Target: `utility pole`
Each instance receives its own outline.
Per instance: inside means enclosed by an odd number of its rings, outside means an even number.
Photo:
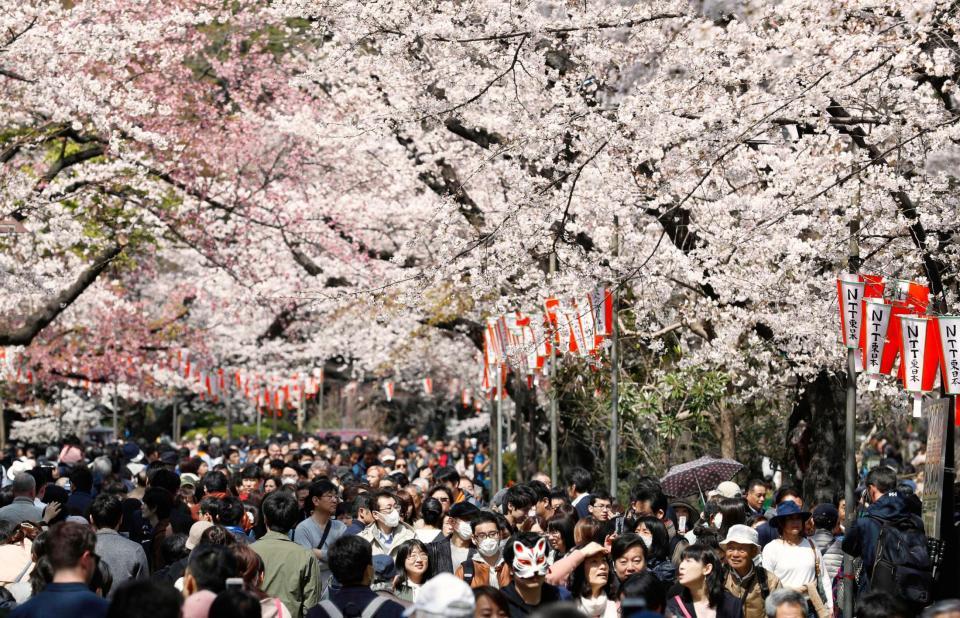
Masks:
[[[856,354],[858,350],[855,346],[847,349],[847,378],[845,432],[845,484],[844,493],[846,505],[846,530],[852,530],[856,517],[855,500],[854,496],[857,479],[855,454],[856,450],[856,439],[855,434],[857,389],[856,380]],[[860,227],[860,189],[859,181],[852,204],[855,214],[849,224],[848,269],[851,274],[856,274],[860,267],[859,248],[858,238]],[[845,552],[843,566],[845,576],[843,580],[843,613],[846,618],[854,618],[854,572],[853,557]]]
[[[178,427],[178,402],[174,398],[172,409],[172,429],[171,436],[175,444],[179,444]]]
[[[550,474],[553,487],[559,486],[560,481],[558,475],[558,405],[556,377],[557,373],[556,368],[556,343],[549,326],[548,328],[548,337],[550,341],[550,363],[549,368],[550,390],[549,415],[550,429]],[[549,257],[549,270],[548,281],[552,281],[554,275],[556,271],[556,255],[552,250]]]
[[[117,393],[118,386],[115,380],[112,398],[112,420],[114,436],[114,441],[119,441],[118,422],[118,391]]]
[[[227,442],[232,441],[233,437],[233,421],[232,398],[230,393],[230,389],[224,389],[225,391],[223,400],[226,408],[226,424]]]
[[[299,434],[303,433],[304,420],[305,414],[305,406],[306,402],[305,383],[301,381],[298,385],[299,387],[300,399],[297,412],[297,430]]]
[[[619,360],[618,339],[619,331],[618,322],[620,286],[620,280],[615,277],[613,281],[612,316],[611,379],[611,424],[608,448],[610,463],[610,493],[612,497],[617,497],[618,481],[617,459],[618,443],[619,368]],[[615,258],[619,257],[619,223],[618,218],[615,214],[613,221],[614,226],[613,245],[613,254]]]
[[[496,440],[497,450],[495,456],[496,478],[496,487],[497,491],[503,488],[503,440],[502,421],[503,417],[502,412],[503,397],[502,378],[503,369],[502,365],[498,365],[497,386],[497,394],[496,417],[495,423],[496,431]]]
[[[318,387],[318,416],[320,425],[324,427],[326,426],[324,416],[324,372],[321,370]]]

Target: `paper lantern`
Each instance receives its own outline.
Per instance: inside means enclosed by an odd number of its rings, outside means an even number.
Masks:
[[[888,341],[897,343],[885,347],[881,358],[881,373],[885,375],[893,375],[895,364],[900,352],[901,326],[900,317],[906,315],[923,315],[929,303],[929,291],[927,287],[921,284],[906,280],[893,280],[887,287],[893,307],[887,334]],[[897,374],[898,379],[903,380],[903,364],[901,364]]]
[[[939,362],[940,350],[938,329],[933,318],[921,316],[901,316],[901,340],[900,351],[903,370],[903,389],[913,395],[913,416],[920,417],[922,395],[931,391],[935,384]]]
[[[862,323],[863,303],[865,284],[857,274],[841,274],[837,281],[838,295],[840,312],[842,339],[845,346],[849,349],[858,348]]]
[[[869,298],[864,300],[863,307],[863,314],[864,322],[862,327],[860,344],[863,370],[869,379],[868,390],[875,390],[877,380],[885,374],[882,362],[886,348],[898,348],[898,342],[890,339],[888,334],[890,329],[891,319],[893,312],[893,305],[881,299]]]
[[[960,316],[941,316],[936,319],[938,327],[940,358],[941,379],[944,393],[948,395],[960,395]]]

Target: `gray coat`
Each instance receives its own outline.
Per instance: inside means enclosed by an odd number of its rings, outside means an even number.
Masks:
[[[112,598],[113,593],[124,582],[148,577],[149,573],[148,561],[144,550],[141,545],[122,536],[115,529],[101,529],[96,532],[97,539],[95,552],[109,567],[113,581],[108,598]]]
[[[11,504],[0,508],[0,519],[17,525],[25,521],[34,522],[40,522],[42,519],[42,510],[34,504],[34,499],[25,496],[15,497]]]
[[[823,560],[823,566],[831,580],[836,576],[842,566],[843,560],[843,553],[840,542],[830,531],[823,529],[817,529],[813,536],[813,541],[819,551],[821,552]]]

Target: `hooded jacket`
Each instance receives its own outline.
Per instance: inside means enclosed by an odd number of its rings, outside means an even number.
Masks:
[[[891,492],[882,496],[864,512],[863,516],[856,520],[850,530],[847,531],[842,543],[843,551],[853,556],[862,558],[864,567],[860,578],[860,594],[868,592],[870,588],[869,577],[876,559],[876,551],[883,523],[900,525],[911,524],[920,530],[924,530],[922,519],[914,513],[905,499],[896,492]]]

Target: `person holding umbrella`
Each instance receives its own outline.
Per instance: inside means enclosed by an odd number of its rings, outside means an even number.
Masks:
[[[823,564],[821,555],[812,541],[806,538],[805,525],[811,515],[791,500],[787,500],[778,506],[774,517],[768,523],[778,531],[779,538],[767,544],[763,550],[762,559],[763,568],[777,576],[784,586],[795,590],[804,595],[819,618],[828,618],[832,613],[832,586]]]

